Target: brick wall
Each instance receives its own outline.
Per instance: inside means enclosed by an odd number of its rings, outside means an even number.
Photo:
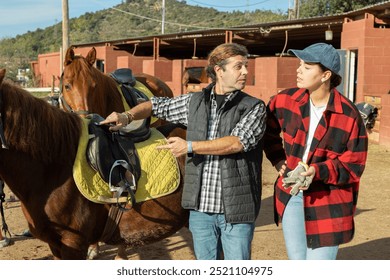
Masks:
[[[366,14],[363,18],[356,20],[346,19],[343,25],[343,29],[341,41],[341,48],[348,50],[358,50],[357,86],[356,87],[356,103],[364,101],[377,107],[379,112],[378,118],[374,128],[369,131],[369,139],[376,143],[390,146],[390,134],[389,130],[390,124],[389,103],[390,79],[390,30],[387,28],[381,28],[382,22],[378,21],[372,14]]]
[[[38,87],[52,87],[53,75],[55,78],[54,82],[56,87],[59,85],[59,78],[61,75],[62,71],[60,68],[60,52],[52,53],[38,55],[37,67],[34,68],[36,82]]]

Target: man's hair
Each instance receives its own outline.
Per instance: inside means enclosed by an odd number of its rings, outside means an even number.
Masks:
[[[248,56],[248,51],[246,47],[242,45],[234,43],[227,43],[217,46],[214,50],[213,49],[209,55],[208,60],[208,65],[206,68],[207,76],[211,78],[214,83],[216,82],[216,74],[214,68],[217,65],[225,69],[225,65],[227,64],[227,59],[234,56],[240,55],[246,57]]]

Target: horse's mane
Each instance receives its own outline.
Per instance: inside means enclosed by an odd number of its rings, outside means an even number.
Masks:
[[[76,155],[81,128],[81,119],[77,115],[65,112],[32,95],[20,87],[8,81],[3,81],[0,86],[0,97],[2,100],[1,110],[3,119],[5,139],[10,148],[27,153],[33,158],[48,164],[56,162],[65,163],[67,159],[71,165],[75,158],[71,156]]]

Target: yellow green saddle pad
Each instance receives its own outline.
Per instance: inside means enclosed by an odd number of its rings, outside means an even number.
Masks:
[[[176,159],[170,151],[166,150],[157,150],[156,147],[166,143],[165,137],[158,131],[152,127],[150,138],[146,141],[135,144],[139,156],[141,167],[141,176],[137,184],[137,189],[135,195],[137,203],[167,195],[175,191],[179,185],[180,181],[180,176],[178,164]],[[112,194],[107,183],[100,177],[99,173],[92,169],[86,159],[86,150],[88,143],[88,127],[89,119],[83,119],[83,128],[79,143],[76,159],[73,168],[73,176],[77,186],[80,191],[87,199],[96,203],[100,203],[104,204],[108,201],[101,198],[111,198]]]
[[[144,93],[149,99],[154,96],[153,94],[145,85],[138,81],[136,81],[136,83],[134,87],[138,90]],[[118,85],[118,89],[121,94],[122,102],[126,111],[130,110],[131,109],[128,104],[123,94],[121,87],[121,85]],[[152,116],[151,119],[150,124],[152,124],[158,120],[158,118]]]

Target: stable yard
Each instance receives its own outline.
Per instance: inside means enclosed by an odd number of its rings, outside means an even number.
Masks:
[[[339,252],[338,259],[343,260],[390,260],[390,191],[389,184],[390,158],[390,150],[375,144],[370,144],[369,149],[367,166],[362,178],[356,217],[356,230],[355,237],[352,242],[342,245]],[[273,183],[277,173],[265,158],[263,168],[263,199],[261,212],[258,218],[254,237],[252,259],[263,260],[286,260],[286,255],[281,228],[273,224],[272,191]],[[160,242],[137,249],[128,249],[128,259],[159,260],[194,260],[191,237],[188,230],[184,228],[172,236]],[[5,248],[0,249],[0,259],[7,260],[24,260],[51,259],[51,254],[47,245],[39,240],[22,236],[12,236],[13,245]],[[20,208],[20,202],[6,202],[5,207],[5,214],[7,223],[11,232],[16,235],[26,229],[27,225]],[[103,252],[99,259],[114,259],[115,249],[111,246],[102,245]],[[10,191],[6,188],[6,193]]]

